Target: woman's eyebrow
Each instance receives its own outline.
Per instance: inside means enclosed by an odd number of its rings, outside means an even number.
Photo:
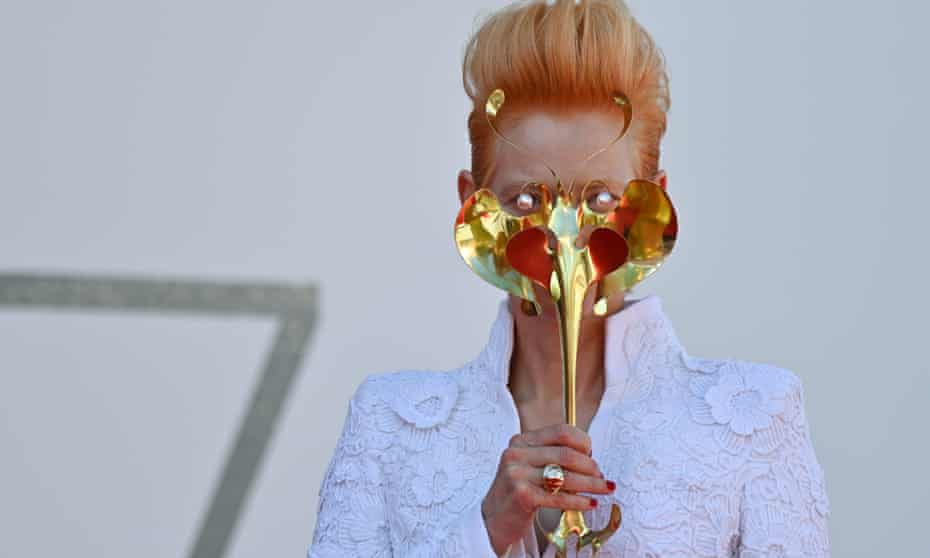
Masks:
[[[546,185],[550,190],[554,192],[555,185],[550,175],[549,180],[541,179],[515,179],[505,182],[499,191],[501,199],[508,199],[517,195],[529,184],[535,184]],[[594,178],[588,178],[582,181],[576,178],[574,182],[575,193],[580,194],[582,189],[589,184],[594,183],[604,184],[609,190],[624,189],[628,181],[609,177],[598,177]],[[570,184],[563,181],[563,188],[569,189]]]
[[[591,183],[602,185],[611,190],[616,189],[621,189],[625,188],[627,181],[606,177],[602,177],[600,178],[593,178],[582,180],[575,179],[574,184],[574,189],[580,194],[581,190]]]
[[[597,182],[602,183],[608,186],[621,185],[625,185],[627,181],[610,177],[595,177],[583,180],[575,179],[575,183],[578,184],[585,185],[593,182]]]
[[[540,180],[523,180],[507,182],[501,189],[502,197],[509,198],[509,197],[518,195],[525,186],[529,184],[535,184],[542,183]]]

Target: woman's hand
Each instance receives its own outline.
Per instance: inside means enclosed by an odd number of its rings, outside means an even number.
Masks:
[[[482,513],[492,546],[499,555],[524,535],[532,523],[535,512],[540,507],[583,511],[593,509],[597,500],[576,493],[610,494],[615,488],[614,482],[605,479],[591,456],[591,442],[589,436],[578,428],[563,424],[548,427],[515,435],[501,457],[496,477],[482,503]],[[565,478],[559,493],[551,494],[545,489],[542,475],[543,467],[551,462],[564,468]]]

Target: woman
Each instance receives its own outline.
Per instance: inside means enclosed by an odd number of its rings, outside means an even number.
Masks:
[[[586,300],[577,367],[577,428],[563,425],[561,365],[556,313],[544,290],[536,293],[542,312],[528,312],[517,296],[502,302],[487,345],[477,358],[459,369],[441,372],[398,372],[369,376],[351,400],[345,426],[320,492],[320,505],[310,557],[553,556],[555,549],[544,536],[557,524],[560,509],[580,510],[595,529],[606,524],[614,502],[624,511],[621,528],[602,547],[600,556],[827,556],[828,501],[806,423],[801,385],[794,373],[763,364],[695,359],[680,344],[657,296],[628,301],[622,292],[609,298],[605,317],[593,313],[593,288]],[[583,182],[599,178],[613,200],[632,178],[647,177],[666,189],[667,177],[657,165],[669,101],[663,57],[620,0],[558,1],[553,6],[541,1],[515,4],[489,17],[469,42],[463,66],[465,87],[475,106],[469,120],[473,168],[458,174],[458,193],[463,202],[483,185],[514,215],[530,209],[541,200],[520,185],[547,177],[549,168]],[[486,98],[498,87],[519,105],[498,130],[524,151],[496,138],[484,116]],[[614,91],[623,91],[634,109],[628,134],[599,156],[580,164],[591,151],[608,143],[623,123],[601,101]],[[543,478],[546,465],[559,465],[565,476],[559,491]]]

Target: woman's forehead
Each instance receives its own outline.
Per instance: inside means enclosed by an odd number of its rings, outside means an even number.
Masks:
[[[599,111],[578,111],[566,114],[538,111],[529,112],[510,122],[502,123],[501,132],[513,142],[533,155],[517,149],[503,141],[496,141],[496,162],[493,182],[497,184],[529,181],[552,180],[547,165],[552,167],[566,185],[574,177],[577,184],[597,179],[624,183],[633,178],[632,144],[630,132],[605,151],[584,162],[586,157],[610,144],[617,136],[622,128],[622,119],[613,114]]]

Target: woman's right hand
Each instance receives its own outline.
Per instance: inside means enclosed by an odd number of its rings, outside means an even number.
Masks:
[[[615,484],[605,479],[591,456],[591,441],[588,435],[576,427],[562,423],[515,435],[501,457],[496,477],[482,503],[481,509],[492,546],[497,554],[501,555],[512,544],[522,538],[533,522],[534,515],[539,507],[586,511],[596,507],[596,500],[576,493],[609,494],[615,489]],[[542,474],[544,466],[551,463],[559,464],[566,475],[559,493],[551,494],[545,489]]]

